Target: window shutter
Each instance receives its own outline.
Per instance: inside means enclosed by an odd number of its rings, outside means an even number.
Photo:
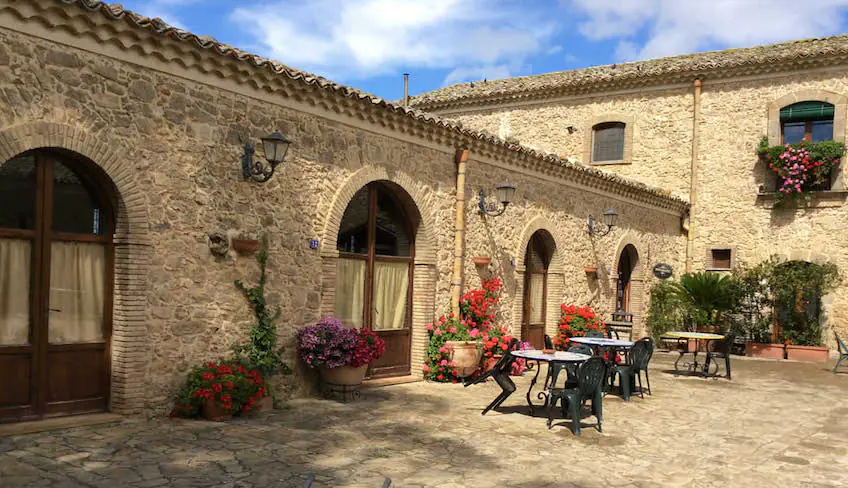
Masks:
[[[825,102],[813,101],[806,101],[793,104],[783,108],[780,111],[780,118],[781,122],[787,122],[818,119],[832,119],[834,116],[834,105]]]

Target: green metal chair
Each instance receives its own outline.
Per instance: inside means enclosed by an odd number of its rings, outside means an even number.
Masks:
[[[842,362],[844,360],[848,359],[848,347],[842,340],[836,332],[834,332],[836,339],[838,348],[839,358],[833,370],[833,373],[836,374],[838,368]]]
[[[650,395],[651,391],[648,370],[648,364],[652,356],[654,347],[652,338],[643,338],[636,342],[630,350],[629,358],[629,362],[622,364],[615,364],[611,373],[610,386],[612,386],[616,376],[618,376],[623,398],[625,401],[629,401],[638,379],[640,397],[644,398],[644,389],[642,385],[641,372],[644,371],[647,385],[647,389]]]
[[[605,338],[606,334],[603,332],[595,330],[590,330],[586,332],[585,337],[598,338]]]
[[[555,362],[550,364],[552,380],[547,399],[548,417],[547,423],[549,430],[553,425],[553,410],[556,406],[557,401],[561,402],[562,417],[570,417],[572,424],[572,430],[575,436],[579,436],[581,429],[581,408],[586,400],[592,400],[592,412],[597,418],[597,430],[602,433],[602,415],[603,383],[605,375],[605,365],[603,359],[599,357],[592,357],[583,363],[579,368],[577,375],[577,385],[573,388],[556,388],[557,378],[566,367],[566,363]]]
[[[715,344],[715,346],[712,351],[707,351],[704,369],[708,375],[711,362],[715,361],[716,369],[712,376],[717,376],[719,360],[724,358],[725,370],[725,378],[729,380],[731,379],[731,369],[730,356],[735,337],[729,333],[724,339]]]

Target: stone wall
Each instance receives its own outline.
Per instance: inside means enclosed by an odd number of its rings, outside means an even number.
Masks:
[[[843,243],[848,237],[844,192],[821,193],[804,209],[772,210],[774,198],[758,196],[760,185],[769,185],[774,179],[770,171],[756,156],[756,147],[763,136],[769,135],[773,143],[779,143],[779,126],[775,119],[780,106],[804,100],[823,100],[836,104],[835,140],[844,140],[846,128],[845,98],[848,94],[848,79],[842,70],[820,70],[793,74],[775,74],[756,80],[704,80],[702,89],[696,199],[692,212],[693,245],[692,256],[693,271],[710,268],[710,249],[734,249],[734,262],[741,266],[754,264],[775,253],[785,258],[835,262],[843,272],[848,271],[848,253]],[[692,86],[662,89],[646,86],[642,93],[600,94],[594,97],[535,103],[527,102],[522,106],[482,109],[442,114],[460,121],[469,127],[516,138],[524,145],[536,146],[563,156],[575,156],[585,162],[591,141],[587,134],[592,124],[602,119],[619,120],[629,117],[633,119],[633,131],[631,164],[606,165],[602,167],[652,185],[669,189],[682,196],[689,195],[693,114]],[[831,329],[848,336],[848,283],[825,299],[825,340],[830,347],[836,348]],[[838,171],[834,189],[844,188],[842,171]],[[567,126],[574,126],[578,131],[570,135]]]
[[[372,180],[391,180],[399,186],[417,208],[422,221],[416,239],[412,373],[419,374],[426,338],[426,323],[448,308],[453,257],[456,148],[413,142],[375,125],[348,126],[316,113],[297,110],[282,96],[270,103],[257,99],[248,88],[219,89],[200,79],[195,81],[9,30],[0,30],[0,142],[10,156],[46,143],[79,151],[101,166],[106,154],[117,163],[103,167],[117,186],[127,210],[118,216],[136,223],[118,238],[131,242],[142,234],[141,251],[118,251],[116,301],[121,301],[119,288],[137,298],[125,305],[132,317],[115,347],[127,352],[113,356],[113,386],[131,377],[136,380],[112,396],[113,409],[131,413],[145,406],[162,409],[190,366],[227,354],[232,344],[244,339],[253,319],[247,304],[232,282],[237,279],[255,282],[259,269],[254,258],[231,252],[225,257],[212,256],[207,243],[210,233],[269,237],[268,300],[281,308],[280,337],[289,364],[297,363],[292,345],[296,331],[332,309],[335,238],[341,216],[352,194]],[[528,228],[541,222],[557,239],[559,258],[548,310],[555,310],[560,302],[592,303],[607,311],[612,297],[607,277],[589,283],[581,267],[593,261],[612,269],[619,240],[632,237],[649,263],[660,260],[680,266],[683,250],[678,216],[593,191],[498,167],[471,157],[467,192],[507,179],[520,185],[515,201],[503,217],[481,219],[469,205],[468,256],[487,254],[496,257],[494,269],[508,281],[503,320],[513,322],[521,263],[509,265],[509,258],[522,259]],[[243,145],[278,128],[294,142],[285,161],[269,183],[243,182],[239,163]],[[619,209],[621,227],[602,240],[590,241],[584,230],[587,216],[611,206]],[[298,367],[294,376],[279,380],[283,394],[305,394],[310,383],[307,373]],[[464,277],[468,287],[478,284],[478,271],[467,261]],[[320,239],[320,249],[310,249],[309,240]]]

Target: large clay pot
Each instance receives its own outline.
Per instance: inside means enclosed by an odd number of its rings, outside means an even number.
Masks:
[[[786,347],[787,359],[800,361],[813,362],[819,362],[824,363],[828,361],[829,355],[829,350],[827,347],[809,346],[805,346],[788,344]]]
[[[785,348],[784,344],[774,343],[755,343],[749,342],[745,344],[746,356],[753,357],[781,359],[785,359]]]
[[[362,383],[366,375],[368,364],[359,367],[345,366],[341,366],[333,368],[328,368],[324,366],[319,367],[319,372],[325,383],[336,385],[351,386],[356,386]]]
[[[203,418],[207,420],[218,421],[224,421],[232,419],[232,414],[221,407],[215,399],[206,399],[203,404],[202,411]]]
[[[479,345],[474,341],[446,341],[445,346],[451,350],[450,359],[454,364],[459,377],[465,377],[470,375],[479,368],[482,350],[477,347]]]

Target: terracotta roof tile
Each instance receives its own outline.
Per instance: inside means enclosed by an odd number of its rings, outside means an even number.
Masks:
[[[485,132],[465,129],[461,123],[441,118],[430,113],[401,106],[355,88],[338,84],[325,78],[287,66],[277,61],[255,55],[220,42],[209,36],[199,36],[184,30],[176,28],[157,18],[152,19],[123,8],[120,4],[110,4],[97,0],[53,0],[66,5],[80,7],[90,12],[99,12],[115,21],[128,20],[136,27],[153,30],[157,34],[175,39],[179,41],[192,43],[203,49],[213,50],[221,55],[262,68],[267,68],[276,73],[318,88],[332,91],[344,97],[371,103],[391,112],[402,114],[412,119],[479,141],[506,149],[555,166],[565,168],[590,177],[620,185],[663,200],[676,206],[688,207],[687,201],[664,190],[625,178],[613,173],[571,162],[554,155],[541,152],[522,146],[512,144]]]
[[[829,59],[844,62],[848,53],[848,34],[830,37],[807,39],[762,46],[698,53],[618,64],[600,66],[536,75],[458,84],[420,94],[410,98],[410,105],[425,108],[444,107],[480,103],[506,102],[512,99],[521,99],[561,95],[570,92],[589,92],[618,87],[629,87],[655,83],[668,83],[690,81],[696,77],[707,79],[714,77],[741,75],[762,71],[785,69],[808,64],[813,60],[825,61]]]

